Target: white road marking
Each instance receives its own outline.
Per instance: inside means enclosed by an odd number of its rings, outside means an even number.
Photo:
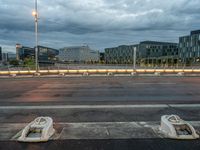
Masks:
[[[155,82],[149,83],[144,83],[146,82],[142,83],[134,83],[132,84],[141,85],[153,85],[151,84],[156,85],[175,85],[177,83],[153,83]]]
[[[168,105],[51,105],[47,106],[0,106],[0,110],[3,109],[3,110],[6,109],[78,109],[76,108],[85,109],[90,109],[97,108],[95,109],[102,108],[158,108],[162,107],[163,108],[168,107]]]
[[[200,104],[171,104],[168,106],[173,107],[180,108],[184,108],[187,107],[185,108],[196,107],[200,107]]]
[[[0,106],[0,110],[7,110],[11,109],[16,110],[24,109],[22,110],[40,109],[101,109],[105,108],[109,109],[126,108],[161,108],[176,107],[181,108],[179,107],[187,108],[196,107],[200,107],[200,104],[154,104],[152,105],[52,105],[34,106]]]

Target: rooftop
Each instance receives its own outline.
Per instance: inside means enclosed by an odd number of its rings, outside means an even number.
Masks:
[[[133,45],[120,45],[116,47],[106,48],[104,49],[115,49],[123,47],[135,47],[139,45],[137,44]]]
[[[89,46],[70,46],[62,48],[63,49],[76,49],[85,48],[89,48]]]
[[[142,41],[144,42],[140,42],[140,44],[154,44],[158,45],[169,44],[173,44],[174,46],[174,44],[178,45],[178,43],[174,43],[170,42],[172,43],[168,42],[164,42],[154,41]]]
[[[191,31],[191,35],[198,34],[200,34],[200,30],[193,30],[195,31]]]

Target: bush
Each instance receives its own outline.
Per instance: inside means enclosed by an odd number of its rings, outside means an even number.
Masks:
[[[28,58],[27,57],[24,61],[24,64],[26,67],[33,68],[35,67],[35,63],[34,59]]]
[[[17,60],[12,60],[8,62],[10,63],[8,64],[15,66],[19,66],[19,61]]]

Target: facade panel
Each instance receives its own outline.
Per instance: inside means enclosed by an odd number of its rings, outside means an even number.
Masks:
[[[159,42],[153,41],[144,41],[137,45],[123,45],[118,47],[110,48],[105,49],[105,57],[106,63],[111,64],[131,64],[133,63],[134,53],[134,48],[136,51],[136,61],[137,65],[145,66],[148,65],[153,66],[160,65],[173,65],[177,63],[178,61],[178,44],[176,43]]]
[[[67,47],[60,49],[59,56],[58,56],[60,61],[67,62],[98,62],[100,58],[100,55],[98,51],[91,50],[89,46],[75,46],[73,47]]]
[[[2,61],[2,47],[0,47],[0,61]]]
[[[134,48],[136,51],[138,56],[138,45],[120,45],[122,46],[111,48],[106,48],[105,51],[105,62],[108,64],[132,64],[133,62],[134,52]]]
[[[192,65],[199,64],[200,62],[200,58],[199,54],[200,50],[200,30],[195,30],[197,31],[191,31],[191,34],[187,36],[183,36],[179,38],[179,59],[180,59],[182,64],[187,65]]]
[[[54,63],[56,59],[56,57],[59,53],[59,51],[55,49],[47,47],[42,46],[38,46],[38,59],[39,63]],[[35,48],[26,47],[19,44],[17,44],[16,47],[16,59],[20,61],[23,61],[28,58],[35,59]]]

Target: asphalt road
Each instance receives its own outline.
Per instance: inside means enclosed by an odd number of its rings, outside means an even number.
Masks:
[[[69,77],[65,78],[32,78],[0,79],[0,130],[2,130],[2,124],[8,124],[27,123],[39,116],[51,116],[56,123],[87,123],[118,122],[130,122],[134,121],[141,122],[150,122],[155,121],[159,122],[161,115],[170,114],[176,114],[186,120],[193,121],[200,121],[200,77]],[[0,149],[22,149],[78,149],[90,150],[124,149],[154,149],[200,149],[200,144],[199,140],[189,141],[179,141],[160,138],[155,138],[114,139],[86,139],[77,140],[71,139],[57,140],[42,144],[26,144],[10,141],[0,141]],[[200,125],[196,127],[199,129]]]
[[[177,114],[188,120],[199,120],[200,116],[200,105],[195,105],[200,103],[200,77],[69,77],[67,78],[31,78],[27,79],[23,78],[19,79],[0,79],[0,123],[12,123],[29,122],[37,116],[51,116],[57,122],[104,122],[137,121],[156,121],[160,120],[160,116],[166,114]],[[184,107],[185,104],[193,104],[194,107]],[[175,107],[168,104],[181,105],[181,107]],[[6,110],[4,106],[8,107]],[[8,108],[12,106],[15,108]]]
[[[81,105],[82,104],[139,104],[163,104],[182,103],[187,104],[195,103],[200,103],[200,77],[69,77],[67,78],[50,78],[16,79],[0,79],[0,102],[1,106],[4,105],[43,105],[47,104],[56,105],[60,104],[64,105],[75,104]]]

